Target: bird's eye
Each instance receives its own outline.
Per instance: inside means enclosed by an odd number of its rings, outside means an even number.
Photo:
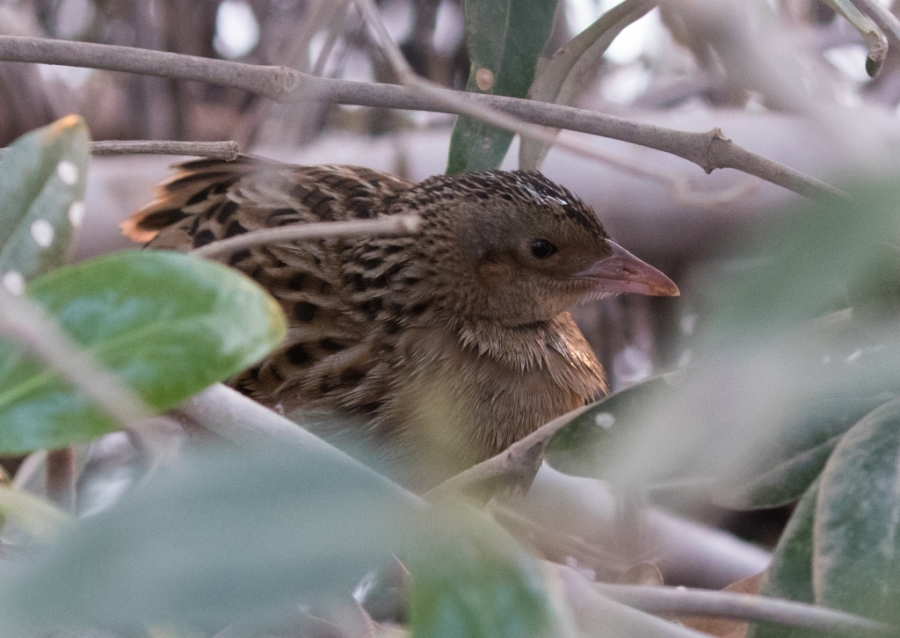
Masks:
[[[538,259],[545,259],[558,252],[557,246],[545,239],[536,239],[532,241],[530,248],[533,256]]]

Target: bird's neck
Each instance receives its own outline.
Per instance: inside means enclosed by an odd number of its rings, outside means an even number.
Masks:
[[[569,313],[565,312],[548,321],[535,322],[516,326],[505,326],[493,321],[470,319],[460,320],[457,329],[461,345],[481,356],[487,356],[509,367],[523,372],[558,365],[560,357],[574,368],[592,371],[599,368],[599,364]]]

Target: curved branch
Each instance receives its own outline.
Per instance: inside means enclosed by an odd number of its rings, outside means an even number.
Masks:
[[[749,151],[733,143],[717,129],[704,133],[684,132],[581,109],[500,96],[436,89],[427,92],[396,85],[347,81],[310,76],[285,67],[261,66],[125,47],[3,35],[0,39],[0,60],[79,66],[206,82],[242,89],[280,102],[313,100],[355,105],[454,113],[459,110],[453,103],[497,110],[534,124],[582,132],[632,143],[662,151],[687,159],[709,172],[717,168],[731,168],[745,172],[814,200],[824,200],[843,195],[841,191],[815,178]]]

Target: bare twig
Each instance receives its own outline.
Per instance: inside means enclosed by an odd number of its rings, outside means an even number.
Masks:
[[[91,153],[97,155],[159,154],[164,155],[179,155],[207,157],[229,161],[236,159],[240,152],[240,146],[235,141],[215,142],[150,141],[96,141],[91,143]],[[0,148],[0,158],[6,152],[7,148]]]
[[[76,474],[74,448],[69,447],[48,451],[46,459],[46,493],[48,498],[61,509],[70,513],[74,513],[76,505]]]
[[[432,501],[463,495],[487,502],[498,489],[521,488],[524,492],[528,489],[543,460],[544,449],[552,435],[590,407],[586,406],[565,414],[540,427],[534,432],[514,443],[501,453],[476,465],[445,481],[427,492],[424,496],[427,500]]]
[[[337,237],[353,237],[363,235],[404,235],[418,232],[421,221],[417,215],[398,215],[372,220],[361,220],[300,224],[250,232],[211,243],[191,251],[196,256],[207,258],[214,258],[254,246],[274,243]]]
[[[890,635],[892,629],[884,624],[837,610],[808,604],[761,596],[676,587],[655,587],[598,583],[594,587],[603,595],[634,608],[656,614],[695,615],[774,623],[832,634],[855,636],[865,635],[874,636]]]
[[[559,131],[527,123],[524,118],[509,115],[502,110],[481,104],[471,104],[454,92],[450,92],[427,80],[416,75],[404,57],[400,49],[390,36],[372,0],[354,0],[357,7],[377,36],[382,48],[402,83],[416,93],[436,99],[447,108],[517,133],[524,138],[540,142],[547,147],[556,146],[592,160],[607,164],[634,175],[651,178],[662,182],[675,191],[680,200],[686,203],[698,203],[705,200],[715,206],[720,200],[731,201],[732,193],[697,196],[685,178],[609,155],[578,139],[558,137]]]
[[[894,46],[900,48],[900,21],[887,7],[877,0],[850,0],[855,7],[870,18],[884,33],[890,40]]]
[[[351,463],[359,467],[400,497],[417,507],[425,507],[426,503],[418,496],[396,484],[296,424],[232,389],[220,384],[216,384],[187,400],[176,413],[207,430],[239,445],[277,444],[307,450],[313,450],[343,463]]]
[[[817,179],[753,153],[733,143],[718,128],[702,134],[678,131],[581,109],[500,96],[459,92],[427,86],[425,91],[394,85],[348,81],[315,77],[282,67],[259,66],[125,47],[2,35],[0,39],[0,60],[81,66],[208,82],[243,89],[279,101],[323,100],[335,103],[452,113],[462,112],[481,118],[484,113],[477,107],[486,107],[541,126],[572,130],[637,144],[679,156],[695,163],[708,172],[720,168],[731,168],[745,172],[813,199],[821,200],[843,195],[841,191]]]
[[[206,157],[231,161],[237,158],[240,152],[240,146],[235,141],[210,142],[154,141],[100,141],[91,143],[91,150],[94,155],[156,154],[167,155],[180,155]]]

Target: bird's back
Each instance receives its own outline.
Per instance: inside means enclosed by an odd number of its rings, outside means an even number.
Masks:
[[[401,258],[401,250],[409,239],[353,240],[331,239],[257,246],[221,257],[221,261],[247,274],[268,290],[281,305],[289,319],[288,337],[282,346],[259,365],[231,381],[235,387],[266,404],[289,411],[302,405],[363,415],[378,411],[379,397],[387,393],[388,371],[377,369],[384,359],[377,350],[383,346],[373,328],[385,292],[367,284]],[[405,180],[370,169],[348,166],[296,166],[242,155],[237,161],[199,160],[178,165],[176,174],[158,187],[156,198],[123,224],[124,233],[152,248],[185,251],[250,231],[300,223],[374,218],[389,213],[389,204],[412,185]]]

